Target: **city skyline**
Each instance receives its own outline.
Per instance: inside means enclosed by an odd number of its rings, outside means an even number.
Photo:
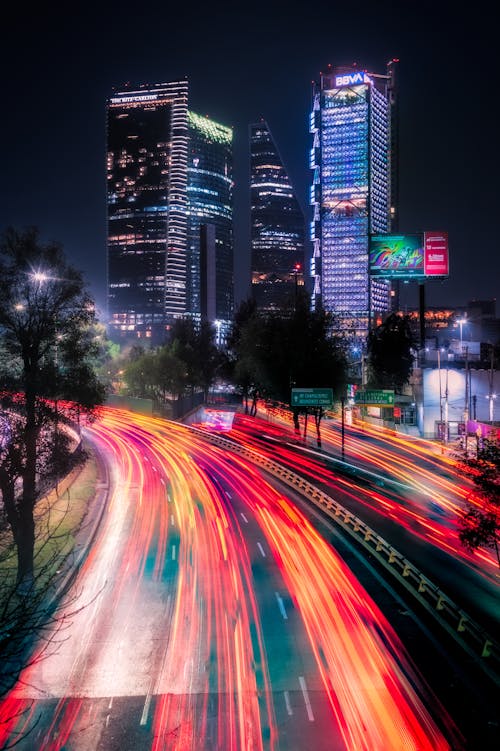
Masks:
[[[311,83],[327,65],[350,65],[355,61],[368,70],[382,69],[392,57],[400,58],[400,232],[448,231],[450,243],[450,275],[447,280],[426,284],[427,305],[464,306],[469,299],[500,298],[500,272],[497,233],[487,201],[497,193],[492,109],[486,106],[493,50],[481,20],[449,13],[450,5],[425,3],[406,9],[404,18],[398,14],[398,4],[388,3],[378,9],[356,6],[356,23],[349,8],[318,3],[315,11],[323,23],[314,25],[306,8],[289,14],[284,4],[272,1],[266,9],[266,24],[244,9],[231,16],[229,4],[200,10],[192,20],[187,10],[176,10],[176,32],[166,45],[161,29],[169,9],[155,6],[156,22],[142,15],[131,25],[113,2],[100,12],[97,20],[91,8],[79,9],[71,23],[53,10],[35,11],[27,22],[17,10],[9,10],[9,38],[1,51],[6,72],[5,95],[11,104],[2,124],[4,186],[0,212],[0,229],[38,225],[42,239],[60,241],[73,265],[82,270],[100,309],[104,305],[106,281],[105,182],[102,175],[105,162],[105,101],[111,90],[130,80],[136,83],[188,79],[197,111],[234,128],[236,303],[250,292],[249,203],[248,189],[249,157],[246,139],[249,124],[263,116],[273,133],[307,219],[311,217],[308,196],[311,179],[308,159],[311,143],[308,124],[311,101]],[[416,285],[408,285],[407,298],[417,304]]]

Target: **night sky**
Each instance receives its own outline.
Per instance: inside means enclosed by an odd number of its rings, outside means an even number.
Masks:
[[[384,74],[388,60],[399,57],[400,159],[400,232],[448,230],[450,245],[450,278],[425,284],[427,305],[466,305],[470,299],[500,299],[499,200],[499,153],[496,117],[497,75],[493,57],[493,23],[480,2],[458,11],[450,2],[293,3],[263,0],[250,3],[137,3],[68,4],[29,11],[23,5],[4,14],[0,54],[3,83],[0,228],[38,226],[42,240],[59,240],[71,262],[82,271],[101,311],[105,311],[106,274],[105,105],[108,94],[128,81],[134,84],[173,81],[187,76],[190,84],[190,108],[235,128],[235,295],[237,303],[249,293],[247,124],[263,116],[267,120],[309,221],[308,191],[310,182],[308,121],[311,103],[311,81],[329,65],[351,65]],[[406,286],[402,299],[409,307],[418,303],[416,283]]]

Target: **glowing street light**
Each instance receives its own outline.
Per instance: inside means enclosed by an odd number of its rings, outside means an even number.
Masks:
[[[459,324],[460,328],[460,344],[462,347],[463,333],[463,325],[467,324],[467,318],[461,317],[463,318],[458,319],[457,322]]]

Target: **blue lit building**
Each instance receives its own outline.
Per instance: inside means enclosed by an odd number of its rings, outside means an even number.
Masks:
[[[158,344],[168,338],[168,332],[175,319],[188,316],[200,321],[200,226],[210,224],[215,226],[215,271],[212,282],[215,301],[214,314],[225,320],[232,316],[233,301],[231,130],[188,111],[188,81],[177,82],[126,88],[113,94],[107,104],[107,241],[108,328],[110,337],[117,340],[143,339]]]
[[[397,192],[395,99],[395,61],[390,61],[385,74],[370,73],[355,68],[329,68],[314,85],[310,129],[313,139],[310,162],[313,173],[310,201],[313,208],[311,227],[312,252],[311,273],[314,281],[313,302],[334,314],[335,328],[354,340],[364,342],[371,324],[392,308],[390,282],[384,279],[370,279],[368,260],[370,234],[389,233],[395,229]]]
[[[250,152],[251,251],[251,270],[252,294],[258,309],[269,312],[285,306],[292,301],[297,285],[303,285],[306,229],[305,218],[267,123],[263,120],[249,126]]]

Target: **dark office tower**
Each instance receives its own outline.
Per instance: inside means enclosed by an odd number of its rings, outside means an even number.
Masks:
[[[188,133],[189,139],[187,177],[188,215],[187,313],[197,320],[204,316],[217,325],[218,339],[225,336],[232,320],[234,307],[233,254],[233,241],[232,222],[233,214],[232,129],[188,110]],[[207,309],[206,299],[214,299]],[[209,297],[201,297],[202,288]],[[215,267],[215,281],[212,272],[207,273]],[[215,265],[210,261],[215,257]]]
[[[297,284],[303,285],[305,254],[305,219],[267,123],[263,120],[249,126],[250,150],[251,249],[252,295],[259,310],[273,311],[293,301]]]
[[[186,312],[187,192],[188,123],[187,113],[188,82],[181,81],[121,91],[109,98],[107,108],[108,273],[108,308],[110,337],[121,339],[135,337],[162,341],[169,324]]]
[[[369,278],[369,238],[371,234],[390,233],[396,210],[394,189],[396,160],[394,61],[390,61],[385,74],[368,73],[356,68],[329,68],[314,85],[310,130],[313,136],[310,165],[313,170],[313,183],[311,189],[312,218],[311,233],[313,252],[311,271],[314,278],[314,300],[334,315],[336,328],[354,339],[364,340],[372,323],[382,314],[390,310],[390,284],[387,280]]]

